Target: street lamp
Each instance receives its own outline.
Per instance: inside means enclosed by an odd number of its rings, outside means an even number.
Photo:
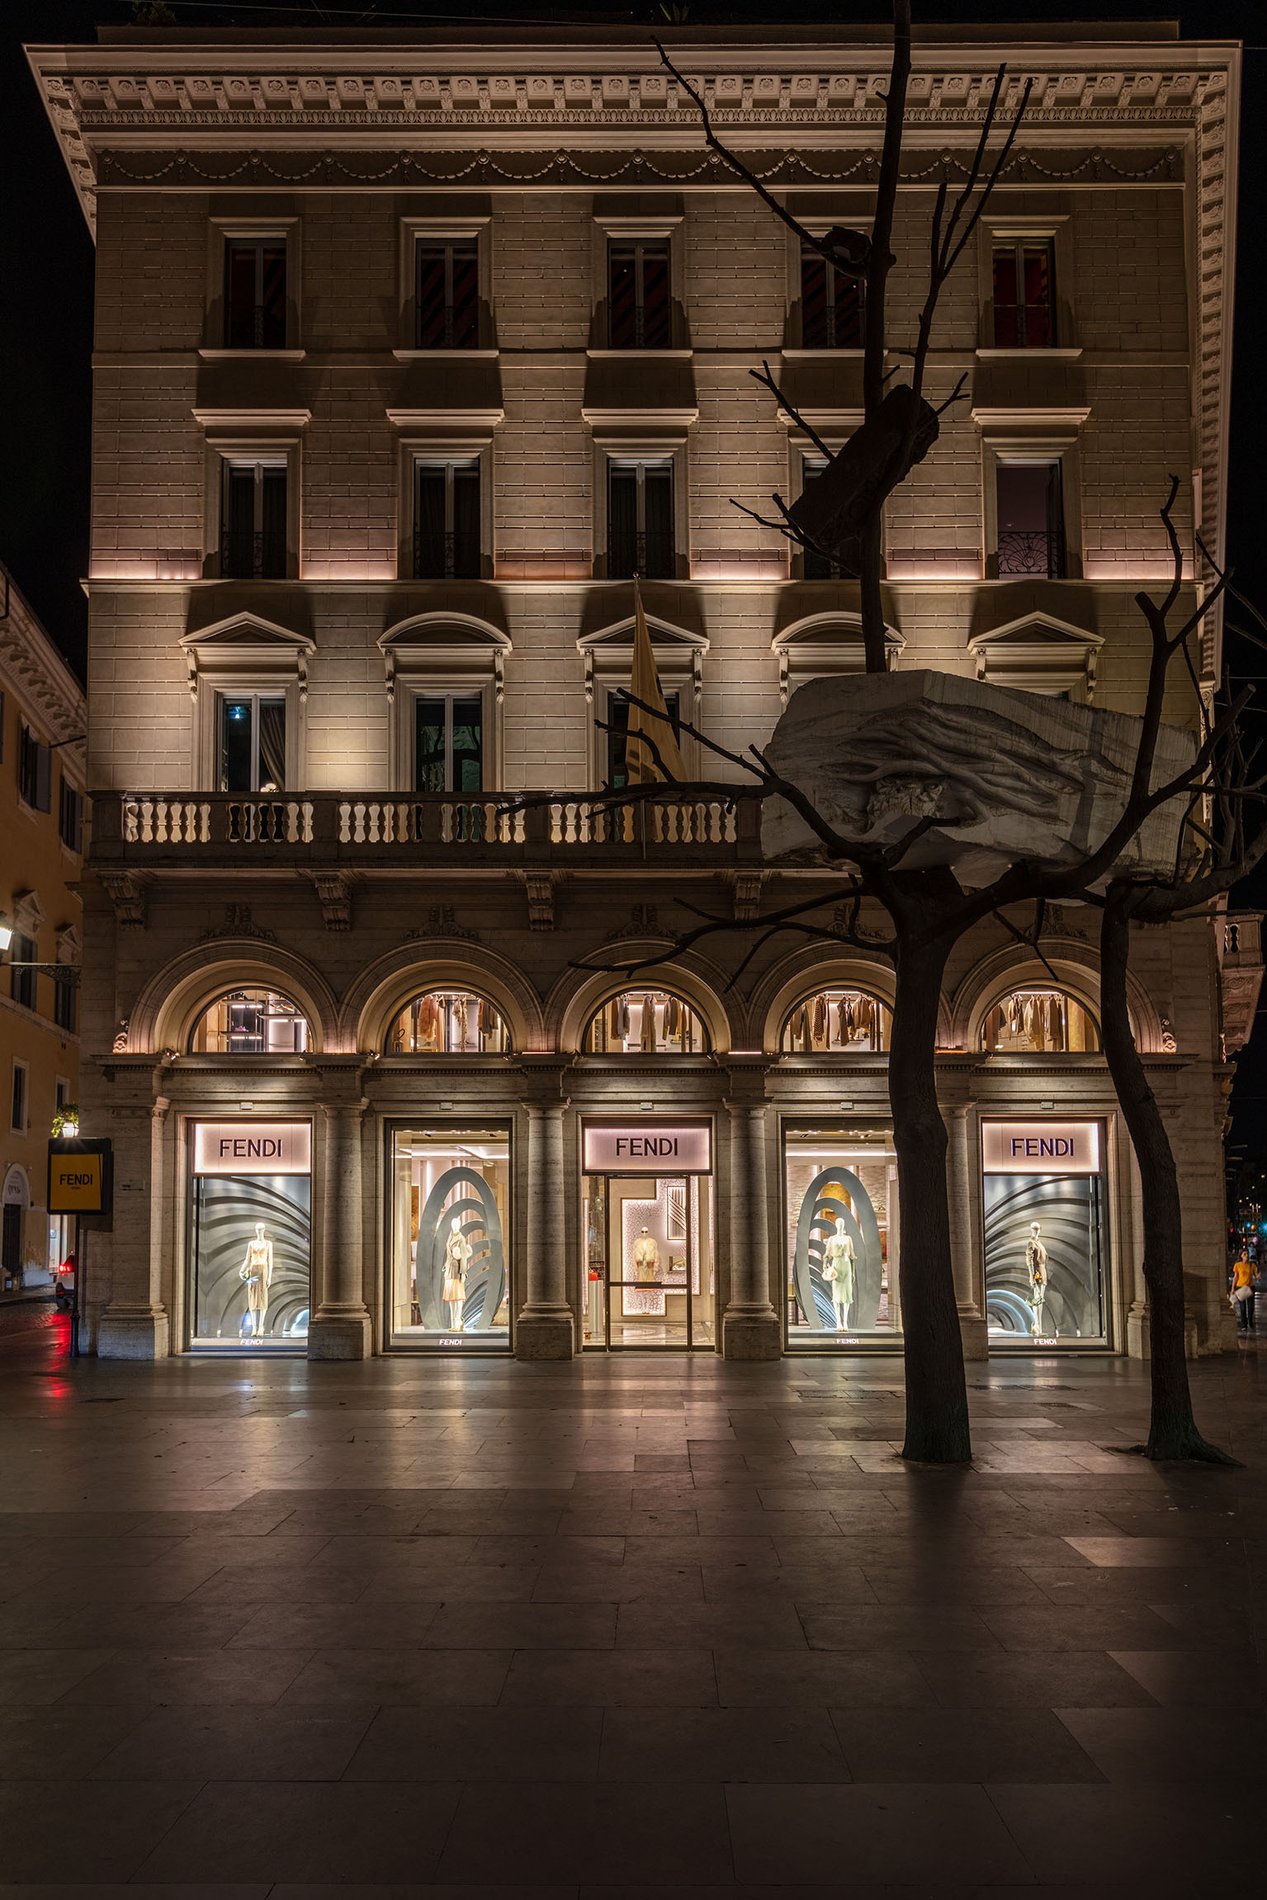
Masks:
[[[42,962],[20,958],[8,960],[10,969],[51,972],[59,981],[73,985],[79,983],[79,966],[63,962]],[[13,925],[0,913],[0,959],[6,958],[11,946],[14,935]]]

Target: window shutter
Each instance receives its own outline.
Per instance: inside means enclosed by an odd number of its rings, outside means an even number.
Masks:
[[[35,793],[34,804],[36,809],[42,812],[51,812],[52,759],[51,748],[36,742],[34,747],[35,757]]]

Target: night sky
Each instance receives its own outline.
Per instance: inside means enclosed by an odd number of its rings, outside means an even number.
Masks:
[[[23,42],[91,42],[97,24],[128,24],[133,14],[128,0],[3,0],[0,55],[0,553],[53,636],[82,672],[87,609],[79,578],[86,572],[89,492],[89,423],[93,250],[74,192],[21,49]],[[1229,558],[1238,586],[1267,613],[1267,539],[1259,516],[1261,446],[1267,439],[1267,377],[1260,358],[1267,248],[1247,236],[1267,230],[1267,171],[1257,130],[1267,119],[1267,23],[1260,0],[1191,0],[1177,7],[1120,0],[1092,7],[1046,0],[966,0],[954,7],[915,0],[916,20],[928,25],[940,16],[993,22],[1179,18],[1184,36],[1245,40],[1230,488]],[[327,26],[524,22],[662,24],[662,9],[653,3],[583,8],[534,4],[534,0],[469,0],[460,9],[387,0],[381,5],[200,5],[168,0],[179,26],[311,26],[315,38]],[[883,21],[883,5],[842,0],[726,0],[725,4],[691,4],[690,24]],[[1261,1009],[1254,1041],[1238,1066],[1233,1143],[1267,1154],[1267,1012]],[[1229,667],[1237,677],[1261,676],[1267,656],[1233,638],[1229,643]],[[1267,909],[1266,868],[1241,900]]]

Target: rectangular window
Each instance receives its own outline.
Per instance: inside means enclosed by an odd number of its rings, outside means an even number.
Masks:
[[[218,789],[225,793],[272,793],[286,790],[286,708],[284,695],[220,694],[217,699],[218,752],[219,760]]]
[[[36,1009],[37,987],[37,971],[33,968],[24,966],[33,965],[38,959],[38,944],[25,935],[15,933],[12,939],[10,953],[11,995],[14,1002],[30,1010]]]
[[[997,531],[997,559],[999,577],[1065,578],[1066,568],[1060,460],[1041,462],[998,462],[996,469]]]
[[[28,1076],[27,1065],[16,1059],[13,1064],[11,1096],[11,1129],[15,1132],[25,1132],[27,1128],[28,1100]]]
[[[225,578],[284,578],[287,572],[287,465],[285,459],[229,459],[224,466],[221,531],[221,575]]]
[[[307,1123],[245,1121],[194,1125],[191,1143],[189,1343],[193,1348],[234,1352],[304,1352],[311,1302],[310,1269],[311,1239],[311,1127]]]
[[[666,238],[610,238],[608,246],[608,344],[612,349],[663,349],[672,346],[672,325],[670,240]]]
[[[801,345],[808,349],[861,349],[864,341],[864,284],[861,279],[844,274],[811,247],[803,245],[801,252]]]
[[[805,580],[828,580],[841,578],[843,571],[841,564],[814,548],[802,546],[800,550],[801,574]],[[802,456],[802,492],[807,484],[823,472],[828,464],[821,456]]]
[[[484,789],[484,702],[480,693],[458,694],[418,694],[415,700],[414,731],[414,790],[423,793],[477,794]]]
[[[983,1161],[984,1272],[989,1350],[1085,1349],[1109,1344],[1108,1249],[1103,1127],[1099,1123],[1063,1124],[1058,1139],[1043,1141],[1043,1122],[997,1124],[982,1123]]]
[[[67,964],[64,976],[60,970],[54,974],[54,1020],[59,1027],[68,1033],[75,1034],[77,1027],[77,993],[74,970]]]
[[[387,1138],[391,1188],[388,1245],[388,1327],[390,1344],[448,1350],[510,1350],[512,1294],[509,1251],[512,1232],[510,1193],[510,1138],[505,1125],[434,1129],[398,1125]]]
[[[59,833],[62,843],[75,854],[82,851],[82,837],[84,798],[63,774],[60,781],[59,796]]]
[[[51,811],[51,748],[39,741],[31,730],[23,723],[20,730],[20,742],[18,776],[19,792],[22,799],[33,810],[47,812]]]
[[[672,461],[622,461],[609,462],[608,493],[608,578],[673,578],[676,567],[674,508],[674,474]]]
[[[439,238],[419,236],[416,243],[415,297],[415,347],[422,349],[473,349],[479,346],[479,323],[478,241],[477,237]]]
[[[480,473],[478,459],[418,462],[415,469],[414,512],[414,578],[479,578],[481,571]]]
[[[1055,342],[1055,305],[1053,244],[1049,239],[995,240],[992,257],[994,344],[1000,348],[1051,348]]]
[[[816,1351],[863,1346],[897,1345],[901,1336],[900,1293],[897,1276],[897,1163],[890,1132],[870,1126],[860,1131],[838,1125],[790,1128],[784,1136],[785,1325],[788,1348]]]
[[[224,281],[225,347],[232,349],[280,349],[286,347],[286,240],[280,236],[225,238]]]
[[[616,790],[623,789],[627,781],[626,757],[629,711],[629,702],[610,693],[607,702],[607,784]],[[675,738],[681,743],[680,718],[680,697],[677,692],[665,691],[664,696],[666,710],[669,716]]]

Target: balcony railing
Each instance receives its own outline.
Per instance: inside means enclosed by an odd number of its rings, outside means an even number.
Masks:
[[[614,810],[581,794],[531,795],[531,802],[517,803],[515,794],[463,798],[445,795],[359,794],[98,793],[93,798],[92,858],[96,863],[228,863],[265,869],[280,862],[437,864],[506,866],[637,861],[654,853],[657,864],[752,863],[760,858],[760,812],[755,803],[713,799],[654,798]]]
[[[1053,579],[1064,578],[1065,566],[1063,538],[1060,534],[1048,531],[1001,531],[998,536],[997,559],[999,577],[1027,576]]]

